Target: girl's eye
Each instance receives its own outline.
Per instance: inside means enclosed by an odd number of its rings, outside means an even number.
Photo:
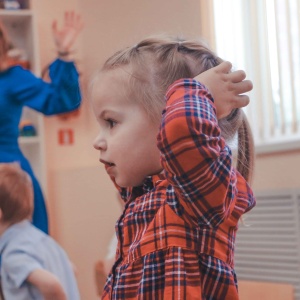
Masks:
[[[111,129],[112,128],[116,125],[116,122],[115,121],[111,119],[107,119],[106,121]]]

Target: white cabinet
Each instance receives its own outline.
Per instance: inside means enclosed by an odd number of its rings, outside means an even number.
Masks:
[[[30,6],[30,1],[22,0],[20,2],[24,8],[16,10],[0,9],[0,18],[6,29],[11,43],[16,47],[23,50],[28,58],[31,71],[39,77],[41,73],[37,38],[37,31],[34,12]],[[44,149],[44,130],[43,115],[28,108],[24,108],[22,116],[22,120],[28,120],[33,124],[36,130],[36,136],[24,137],[19,137],[19,144],[24,154],[29,160],[37,178],[41,184],[45,193],[46,191],[46,179]]]

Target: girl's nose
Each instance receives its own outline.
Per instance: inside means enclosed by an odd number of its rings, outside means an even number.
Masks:
[[[107,146],[107,144],[104,138],[99,134],[96,138],[93,143],[93,147],[97,150],[106,150]]]

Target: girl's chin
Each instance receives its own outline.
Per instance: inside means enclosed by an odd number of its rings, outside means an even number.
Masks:
[[[143,185],[144,179],[143,180],[139,180],[133,181],[135,180],[130,181],[126,180],[126,181],[121,180],[121,179],[117,177],[115,178],[114,179],[114,180],[118,186],[122,188],[135,187]]]

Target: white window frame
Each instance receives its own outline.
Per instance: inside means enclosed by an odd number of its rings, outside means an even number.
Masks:
[[[297,56],[294,52],[299,50],[300,38],[300,0],[217,0],[209,1],[201,0],[202,15],[209,13],[212,18],[205,17],[202,21],[202,30],[204,37],[208,38],[210,44],[223,59],[231,61],[235,69],[244,69],[254,85],[253,91],[249,93],[251,103],[245,110],[253,131],[257,153],[266,153],[300,149],[300,51]],[[292,13],[298,25],[289,30]],[[281,19],[286,16],[281,11],[285,6],[290,8],[286,11],[289,18]],[[276,35],[274,30],[280,21],[280,34]],[[299,78],[298,84],[291,78]],[[277,114],[275,118],[275,108]]]

